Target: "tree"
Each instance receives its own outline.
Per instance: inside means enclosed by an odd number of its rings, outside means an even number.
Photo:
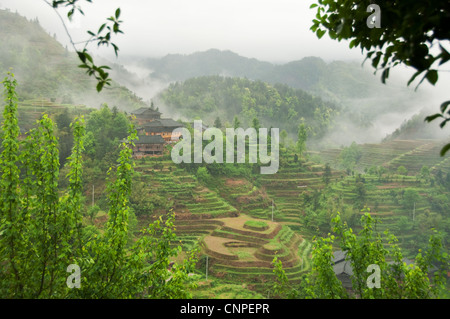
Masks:
[[[430,170],[428,166],[424,165],[424,167],[423,165],[420,171],[420,176],[419,174],[420,178],[421,178],[425,180],[425,182],[429,182],[430,180]]]
[[[435,0],[432,6],[423,1],[401,1],[393,3],[383,3],[382,8],[376,8],[370,0],[356,2],[352,0],[317,0],[317,3],[312,4],[310,8],[317,8],[317,14],[310,29],[320,38],[328,31],[330,38],[337,40],[350,40],[350,48],[359,47],[366,55],[366,59],[372,59],[372,65],[377,71],[382,70],[381,79],[383,83],[388,79],[390,69],[401,63],[412,68],[416,71],[408,82],[409,86],[419,75],[423,75],[418,86],[426,79],[432,85],[436,84],[440,68],[450,60],[450,54],[444,46],[450,38],[450,31],[448,27],[448,18],[446,14],[449,3],[445,0]],[[439,118],[443,119],[440,125],[442,129],[450,119],[450,101],[445,101],[440,108],[440,112],[424,119],[429,122]],[[373,15],[382,26],[373,28]],[[441,157],[450,149],[449,143],[441,151]],[[381,13],[376,11],[381,9]],[[375,14],[370,12],[375,10]]]
[[[374,230],[377,222],[367,211],[361,218],[361,229],[357,234],[342,221],[339,212],[333,220],[333,235],[329,233],[327,237],[315,239],[312,260],[313,267],[312,272],[304,279],[305,285],[298,287],[291,287],[283,278],[283,270],[281,265],[277,265],[278,261],[274,260],[274,271],[277,275],[278,283],[276,287],[285,295],[290,295],[295,297],[318,298],[398,299],[416,299],[435,298],[439,296],[441,290],[445,290],[447,269],[450,264],[450,258],[443,248],[442,237],[439,233],[435,232],[431,235],[426,249],[418,253],[413,264],[407,265],[403,261],[403,254],[397,243],[398,239],[387,231],[382,235]],[[337,244],[344,253],[353,271],[352,280],[352,291],[346,291],[334,272],[332,267],[333,249]],[[373,276],[381,284],[377,287],[372,280]],[[430,274],[433,266],[437,268],[433,275]]]
[[[402,204],[405,208],[406,209],[411,210],[414,208],[414,204],[418,202],[420,200],[420,196],[417,190],[412,188],[407,188],[404,192],[403,197]]]
[[[406,176],[408,174],[408,170],[403,166],[399,166],[397,169],[397,174],[400,175]]]
[[[405,216],[401,216],[397,222],[397,225],[400,231],[402,232],[406,232],[412,230],[413,226],[411,219]]]
[[[207,168],[205,167],[198,167],[196,174],[197,177],[199,181],[200,181],[207,184],[208,183],[211,181],[211,176],[209,173]]]
[[[257,117],[254,117],[252,120],[252,129],[253,127],[256,131],[258,135],[259,134],[259,130],[261,127],[259,120]]]
[[[359,179],[357,178],[355,182],[355,184],[354,191],[356,195],[355,200],[355,204],[359,209],[363,208],[365,203],[366,199],[367,192],[365,184]]]
[[[0,181],[0,276],[0,298],[134,298],[138,297],[159,298],[186,298],[190,296],[188,288],[193,285],[188,275],[196,261],[196,250],[191,251],[181,264],[175,264],[170,271],[168,266],[181,247],[176,245],[173,220],[173,212],[151,224],[136,241],[129,240],[137,222],[129,206],[129,201],[133,172],[132,148],[137,132],[131,127],[126,141],[122,143],[115,170],[109,169],[110,178],[107,189],[109,198],[108,220],[103,234],[90,227],[83,227],[83,159],[85,134],[84,119],[78,118],[71,124],[74,137],[74,141],[71,154],[66,163],[68,186],[65,190],[58,188],[59,172],[59,153],[53,122],[45,113],[37,123],[37,127],[33,128],[19,147],[18,136],[16,83],[11,73],[4,81],[6,103],[1,129],[2,141]],[[82,271],[79,289],[72,289],[67,285],[68,269],[74,266]]]
[[[21,258],[19,254],[22,250],[20,236],[22,223],[27,219],[26,214],[19,212],[19,170],[17,166],[19,146],[18,137],[20,132],[17,123],[17,97],[15,90],[17,83],[13,78],[11,73],[3,82],[5,89],[4,94],[6,103],[3,114],[4,120],[2,127],[2,152],[0,155],[1,171],[0,188],[0,217],[1,221],[0,226],[0,248],[0,260],[3,266],[0,272],[0,281],[4,290],[0,290],[2,294],[5,292],[18,295],[19,296],[23,295],[24,280],[22,270],[17,260]]]
[[[331,172],[331,168],[329,164],[327,163],[325,167],[325,170],[323,176],[323,180],[326,185],[328,185],[330,182],[332,174]]]
[[[94,76],[97,81],[97,91],[100,92],[105,85],[111,85],[111,79],[106,71],[110,69],[110,67],[96,65],[92,56],[87,49],[89,44],[96,43],[98,47],[103,46],[112,46],[116,57],[118,54],[119,48],[116,44],[112,42],[112,36],[124,33],[120,28],[123,21],[119,20],[121,13],[120,7],[116,9],[114,15],[107,18],[107,22],[102,24],[99,28],[97,32],[87,31],[90,37],[85,41],[75,43],[72,38],[64,21],[61,15],[57,9],[61,7],[70,8],[66,15],[70,22],[75,14],[85,15],[82,9],[78,4],[79,0],[43,0],[48,6],[52,7],[60,19],[69,38],[70,43],[76,52],[81,63],[80,68],[86,69],[86,73],[90,76]],[[85,0],[88,2],[92,2],[92,0]],[[81,49],[80,44],[84,45]]]
[[[283,144],[285,146],[288,135],[287,131],[284,128],[280,133],[280,140],[281,144]]]
[[[386,168],[382,166],[379,166],[377,169],[377,174],[379,178],[380,181],[381,179],[384,173],[385,175],[386,171]]]
[[[63,112],[57,115],[55,119],[56,121],[58,132],[59,141],[59,145],[60,161],[61,167],[63,167],[67,159],[70,155],[73,143],[73,135],[71,134],[71,130],[70,125],[72,121],[71,116],[70,116],[67,108],[65,108]]]
[[[214,127],[221,129],[222,127],[222,123],[219,117],[216,117],[215,121],[214,122]]]
[[[298,138],[296,144],[297,150],[299,153],[301,157],[306,150],[306,141],[308,136],[306,127],[304,123],[300,123],[298,127]]]
[[[345,169],[349,170],[353,170],[354,168],[359,162],[362,156],[362,152],[359,146],[354,142],[349,146],[344,148],[341,152],[339,156],[342,165]]]
[[[237,116],[234,116],[233,123],[233,125],[232,123],[234,129],[235,129],[239,128],[241,124]]]

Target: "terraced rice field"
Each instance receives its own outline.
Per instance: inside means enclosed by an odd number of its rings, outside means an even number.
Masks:
[[[138,162],[136,169],[148,185],[149,192],[156,192],[160,195],[167,196],[172,200],[176,217],[175,228],[184,250],[188,250],[200,243],[203,253],[210,258],[209,273],[227,284],[243,282],[263,292],[266,283],[274,280],[272,261],[275,256],[282,261],[289,278],[298,281],[301,275],[309,269],[309,255],[312,245],[286,225],[271,220],[271,200],[265,192],[244,179],[225,178],[221,181],[224,187],[219,187],[220,193],[202,186],[195,177],[184,170],[178,168],[170,161],[154,158]],[[314,178],[320,179],[320,172],[315,172]]]
[[[240,217],[219,219],[223,224],[211,233],[203,238],[202,244],[206,252],[212,259],[210,270],[213,274],[226,282],[234,282],[238,280],[262,288],[265,282],[274,279],[272,263],[275,256],[283,262],[283,266],[290,280],[299,281],[302,274],[309,269],[309,255],[311,244],[295,233],[287,226],[272,221],[263,221],[268,225],[267,229],[258,231],[249,229],[244,226],[247,221],[255,219],[245,215],[238,216]]]
[[[147,164],[140,164],[136,167],[136,171],[140,172],[147,177],[146,181],[149,185],[149,191],[156,192],[170,200],[174,200],[174,210],[180,219],[203,219],[214,218],[224,216],[237,216],[237,210],[229,204],[215,192],[204,187],[197,181],[195,177],[184,170],[178,168],[170,161],[160,161],[154,160]]]
[[[409,242],[414,239],[415,233],[417,234],[418,228],[414,228],[415,232],[409,232],[406,234],[400,231],[398,224],[401,217],[405,217],[412,222],[420,219],[421,215],[433,212],[433,208],[430,201],[429,184],[420,182],[413,176],[393,176],[389,180],[383,179],[380,180],[377,176],[364,175],[364,183],[366,191],[365,202],[365,206],[370,209],[370,213],[380,221],[376,227],[377,231],[382,232],[388,230],[399,238],[400,242],[413,249]],[[355,177],[349,176],[342,181],[331,186],[333,192],[342,197],[345,203],[351,204],[355,202],[356,198],[356,194],[354,190],[355,184]],[[405,209],[402,193],[407,189],[414,189],[419,195],[418,199],[414,203],[414,208]]]
[[[439,152],[444,144],[443,142],[434,140],[396,140],[377,144],[364,144],[360,145],[362,156],[355,169],[361,172],[373,166],[383,166],[394,171],[400,166],[405,166],[410,174],[417,174],[423,165],[430,167],[437,166],[446,159],[439,156]],[[324,163],[328,163],[334,167],[340,167],[339,155],[342,149],[330,149],[319,152],[319,155],[322,159]]]
[[[138,162],[136,169],[147,183],[149,192],[157,193],[171,201],[176,215],[176,232],[185,251],[199,244],[203,255],[209,256],[208,273],[223,285],[234,285],[239,282],[261,293],[275,280],[272,263],[275,256],[282,261],[287,277],[294,282],[300,281],[302,275],[310,270],[311,238],[315,233],[311,228],[303,227],[304,213],[303,194],[326,188],[323,178],[325,166],[310,162],[285,161],[275,175],[261,175],[255,184],[244,178],[222,178],[217,183],[217,188],[209,189],[197,181],[196,177],[167,160],[153,158]],[[402,204],[402,190],[413,188],[420,194],[414,209],[415,218],[432,211],[428,193],[429,184],[420,181],[414,176],[400,176],[391,172],[382,177],[364,174],[365,200],[364,204],[371,209],[371,214],[378,217],[382,223],[377,225],[377,231],[389,230],[398,236],[402,244],[414,241],[414,233],[397,234],[400,217],[412,218],[412,212]],[[382,165],[393,170],[403,164],[411,173],[419,171],[423,165],[427,165],[433,170],[440,169],[450,171],[450,159],[435,157],[442,144],[432,141],[421,140],[417,141],[394,141],[377,145],[364,145],[360,168]],[[347,175],[341,171],[331,171],[329,191],[351,206],[355,203],[357,195],[355,191],[356,177]],[[334,150],[324,154],[339,154]],[[233,286],[236,291],[243,292],[238,287]],[[203,290],[203,296],[209,294]]]
[[[390,169],[394,170],[398,168],[399,166],[403,166],[408,169],[408,173],[414,175],[421,171],[422,166],[433,167],[439,164],[449,157],[443,159],[440,155],[440,151],[445,143],[429,142],[418,147],[411,151],[407,152],[396,158],[388,163]]]
[[[291,163],[279,169],[277,173],[273,175],[266,175],[261,178],[261,182],[265,191],[274,202],[274,221],[276,221],[289,226],[299,232],[302,224],[303,210],[301,196],[304,192],[309,192],[322,189],[326,186],[323,181],[323,175],[325,167],[322,165],[312,165],[312,163],[306,163],[301,166],[297,163]],[[337,171],[332,172],[331,180],[335,181],[341,178],[342,173]]]

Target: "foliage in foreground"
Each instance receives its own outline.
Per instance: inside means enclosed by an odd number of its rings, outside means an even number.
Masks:
[[[450,37],[447,12],[448,0],[435,0],[431,6],[425,1],[403,1],[389,2],[385,1],[379,6],[368,0],[361,1],[347,0],[317,0],[309,8],[316,8],[316,15],[311,29],[320,39],[327,31],[331,39],[338,40],[349,40],[350,48],[357,47],[361,48],[362,52],[366,51],[366,58],[371,60],[376,72],[382,70],[381,80],[384,84],[389,77],[390,69],[400,64],[413,68],[415,72],[408,82],[409,86],[419,75],[421,79],[417,86],[426,80],[433,85],[437,83],[442,66],[450,61],[450,53],[445,47]],[[444,101],[440,107],[440,112],[425,118],[428,123],[441,118],[440,128],[443,128],[450,119],[450,101]],[[450,143],[441,148],[441,156],[445,155],[450,149]],[[379,26],[374,28],[373,17]],[[378,11],[375,6],[381,11],[370,14],[373,10]]]
[[[341,221],[339,212],[333,220],[335,235],[330,234],[324,238],[318,238],[312,253],[312,272],[304,277],[300,287],[291,287],[282,266],[282,262],[276,258],[273,260],[274,270],[277,280],[273,288],[274,295],[283,298],[308,298],[331,299],[353,298],[370,299],[419,299],[438,298],[447,285],[446,278],[449,263],[449,259],[443,248],[439,234],[437,233],[430,237],[429,244],[425,252],[420,250],[415,259],[415,263],[407,264],[397,243],[397,238],[387,231],[382,235],[376,232],[376,222],[368,212],[361,217],[362,229],[358,234]],[[346,253],[346,259],[350,262],[353,272],[351,289],[346,290],[341,281],[337,277],[333,269],[333,248],[337,240],[341,250]],[[375,276],[376,272],[375,268],[379,269],[379,287]]]
[[[108,188],[110,206],[106,228],[103,233],[92,227],[84,227],[82,214],[83,200],[82,178],[85,131],[83,118],[76,119],[73,124],[74,138],[72,153],[67,161],[69,186],[62,195],[58,189],[59,165],[58,142],[54,134],[55,126],[45,113],[22,143],[18,139],[20,131],[17,120],[17,96],[15,90],[17,83],[10,73],[3,82],[5,89],[5,107],[1,133],[2,137],[2,151],[0,155],[0,265],[0,298],[190,298],[188,289],[192,284],[188,276],[196,261],[196,254],[193,250],[183,264],[171,266],[171,260],[180,248],[170,246],[176,239],[174,232],[174,213],[169,213],[166,220],[161,219],[151,224],[133,244],[128,245],[129,201],[133,170],[132,152],[130,146],[137,136],[131,128],[127,143],[122,143],[116,171],[109,170],[111,177]],[[80,272],[77,278],[77,267]]]

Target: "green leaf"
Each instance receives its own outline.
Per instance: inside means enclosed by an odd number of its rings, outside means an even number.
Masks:
[[[318,6],[318,4],[314,3],[310,6],[310,9],[314,8]]]
[[[326,31],[319,29],[317,31],[317,35],[320,40],[326,32]]]
[[[102,89],[104,85],[104,82],[98,82],[97,87],[96,85],[97,92],[100,92]]]
[[[435,85],[438,80],[438,74],[437,70],[429,70],[426,75],[426,79],[433,85]]]
[[[440,107],[441,112],[444,113],[445,113],[446,110],[450,104],[450,101],[445,101],[447,102],[442,103]]]
[[[386,79],[390,76],[389,75],[390,68],[386,68],[383,72],[382,75],[381,80],[382,78],[382,83],[384,84],[386,83]]]
[[[116,20],[117,19],[120,17],[121,10],[122,9],[118,8],[115,13]]]
[[[423,72],[424,72],[424,70],[420,70],[416,72],[410,79],[407,84],[409,86],[417,77],[418,76]]]
[[[85,52],[83,52],[77,51],[78,56],[80,60],[84,63],[86,63],[86,59]]]
[[[442,117],[442,115],[438,113],[427,117],[426,117],[424,121],[429,122],[433,121],[438,118],[441,117]]]
[[[441,157],[443,157],[450,149],[450,143],[446,145],[442,148],[442,149],[440,153]]]
[[[446,124],[450,119],[448,119],[444,120],[441,124],[440,122],[440,127],[441,129],[445,127]]]
[[[85,52],[84,54],[87,60],[88,60],[92,63],[93,63],[93,59],[89,54]]]
[[[97,33],[98,34],[100,34],[106,26],[106,22],[105,24],[102,24],[99,29]]]
[[[74,9],[71,9],[67,14],[68,19],[71,20],[72,16],[74,13]]]

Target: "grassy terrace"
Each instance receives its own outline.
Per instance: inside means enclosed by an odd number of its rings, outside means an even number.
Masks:
[[[416,225],[411,232],[402,232],[399,223],[401,217],[405,217],[412,223],[419,220],[424,216],[433,212],[433,207],[430,199],[431,197],[429,183],[421,182],[417,181],[416,176],[404,176],[394,175],[388,179],[385,177],[381,179],[375,176],[363,175],[366,192],[364,203],[366,207],[370,208],[371,215],[376,216],[380,223],[376,225],[378,231],[388,230],[399,238],[400,243],[406,248],[414,250],[414,238],[420,232],[420,228]],[[354,190],[355,184],[355,177],[349,176],[339,183],[332,185],[332,190],[343,198],[345,202],[351,204],[355,202],[357,197]],[[409,204],[403,199],[402,194],[407,189],[416,190],[419,196],[415,202],[415,206],[405,207]]]
[[[356,168],[357,170],[361,171],[372,166],[384,166],[394,170],[401,165],[410,167],[410,172],[418,172],[423,165],[434,166],[444,159],[439,157],[439,151],[442,146],[442,142],[431,140],[395,140],[378,144],[364,144],[360,145],[362,156]],[[342,149],[330,149],[319,152],[319,155],[324,163],[328,163],[334,167],[340,167],[340,163],[339,156]]]
[[[57,113],[59,113],[65,109],[69,109],[69,111],[77,114],[78,115],[85,115],[91,111],[84,105],[79,105],[63,104],[57,101],[53,102],[49,99],[41,98],[36,98],[36,99],[20,101],[18,104],[18,114],[19,126],[23,129],[27,131],[34,127],[36,119],[37,120],[41,118],[43,111],[52,116]]]
[[[324,166],[311,163],[303,163],[303,164],[291,162],[280,168],[276,174],[263,176],[261,180],[264,189],[267,193],[274,201],[274,220],[284,224],[288,225],[293,229],[299,231],[302,224],[303,210],[301,196],[304,192],[323,189],[325,185],[323,181]],[[330,179],[331,181],[340,180],[341,172],[334,171]],[[271,217],[271,207],[269,207],[270,211],[270,219]]]
[[[242,215],[234,218],[217,219],[224,224],[210,234],[204,237],[202,244],[206,252],[211,258],[210,272],[225,282],[230,283],[238,281],[247,283],[260,291],[264,289],[266,283],[274,280],[273,268],[271,264],[274,257],[278,257],[282,262],[288,276],[291,280],[300,280],[300,276],[310,268],[309,259],[311,244],[296,234],[287,226],[283,226],[275,222],[257,220],[249,216]],[[249,224],[264,224],[269,226],[265,229],[257,230],[244,227]]]
[[[407,152],[396,158],[388,163],[390,168],[393,170],[397,169],[399,166],[403,166],[407,168],[410,174],[417,174],[423,166],[433,167],[441,163],[446,158],[442,158],[439,153],[441,149],[444,145],[444,143],[431,142],[420,146],[411,151]]]
[[[299,282],[303,273],[310,271],[311,239],[316,234],[314,230],[303,226],[304,214],[303,193],[324,189],[324,165],[310,162],[294,163],[292,159],[286,160],[275,175],[261,175],[255,184],[243,178],[218,178],[214,189],[209,189],[197,181],[196,177],[167,160],[151,158],[137,163],[136,170],[140,172],[148,187],[148,191],[170,199],[176,214],[176,231],[185,251],[199,244],[204,258],[209,255],[209,280],[202,283],[197,293],[199,297],[221,297],[225,292],[218,287],[226,286],[235,291],[229,294],[252,296],[254,292],[248,293],[249,288],[262,294],[275,279],[271,262],[275,256],[282,261],[288,279]],[[412,211],[403,201],[402,192],[408,188],[416,190],[420,197],[415,202],[414,219],[419,219],[433,211],[430,199],[430,182],[419,181],[412,173],[421,168],[421,164],[426,163],[432,170],[441,169],[448,171],[450,167],[450,159],[438,159],[435,154],[440,144],[424,140],[420,141],[394,141],[377,145],[364,144],[360,168],[381,165],[394,170],[401,164],[410,172],[409,176],[397,175],[392,171],[381,177],[373,175],[363,174],[365,192],[364,203],[381,222],[377,226],[378,231],[389,230],[397,236],[403,247],[413,250],[415,237],[421,232],[417,226],[410,232],[402,232],[399,223],[402,218],[412,219]],[[343,202],[352,206],[357,202],[356,178],[341,171],[331,171],[329,191],[343,199]],[[206,266],[203,262],[198,270],[199,276]],[[272,222],[272,200],[274,204]]]

